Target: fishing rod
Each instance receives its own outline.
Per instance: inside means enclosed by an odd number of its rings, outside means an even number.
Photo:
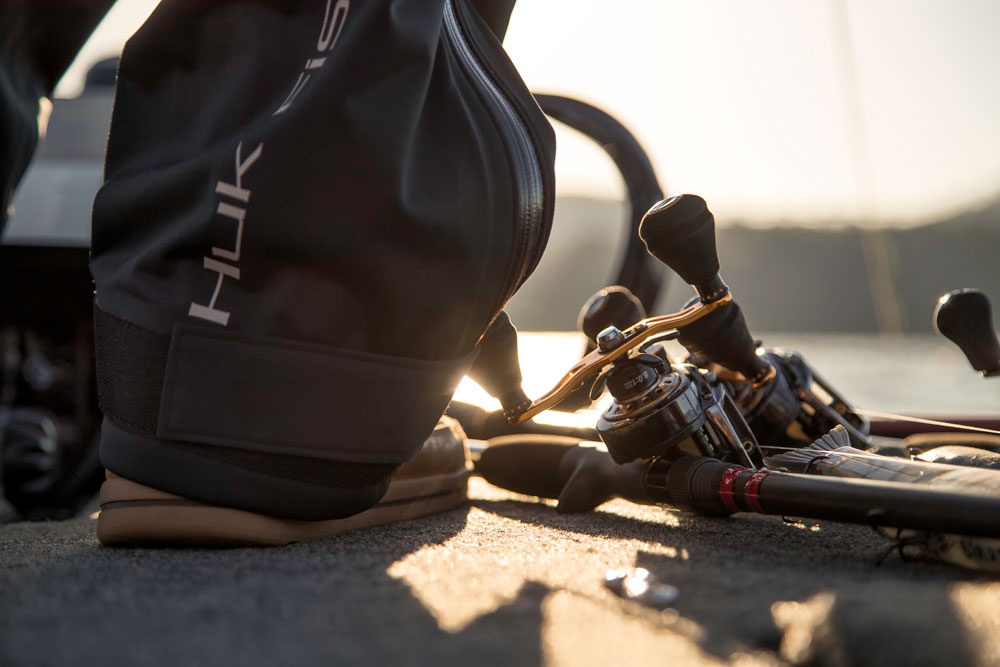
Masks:
[[[720,516],[743,512],[829,520],[1000,539],[1000,495],[986,495],[951,484],[934,487],[867,478],[827,477],[765,469],[756,470],[704,456],[685,456],[675,459],[656,458],[617,465],[601,444],[581,442],[571,438],[525,435],[496,438],[482,453],[476,464],[477,473],[494,485],[523,494],[558,500],[557,510],[562,513],[589,511],[612,499],[623,498],[640,504],[665,506],[700,514]],[[1000,471],[969,469],[949,465],[922,463],[922,471],[972,473],[995,490],[1000,490]],[[897,465],[914,463],[896,459]],[[826,454],[811,452],[813,459]],[[870,454],[870,458],[894,459]]]
[[[559,500],[559,511],[585,511],[613,496],[712,515],[755,512],[983,537],[1000,538],[1000,483],[987,493],[953,484],[947,488],[930,488],[898,481],[825,477],[763,467],[766,460],[790,449],[806,447],[835,428],[856,452],[872,449],[869,421],[796,352],[764,348],[751,334],[737,302],[720,275],[713,216],[700,196],[682,195],[655,204],[643,219],[638,232],[649,252],[693,286],[697,296],[677,313],[641,319],[624,328],[612,324],[596,335],[595,348],[574,365],[552,389],[532,401],[519,390],[501,389],[497,393],[509,422],[521,425],[589,382],[592,400],[608,390],[613,400],[595,425],[603,449],[525,436],[517,442],[492,441],[475,467],[486,479],[504,488]],[[689,353],[683,360],[670,359],[663,344],[676,339]]]

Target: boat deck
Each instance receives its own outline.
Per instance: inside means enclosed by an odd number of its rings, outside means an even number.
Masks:
[[[995,664],[1000,658],[1000,585],[993,578],[947,565],[903,562],[895,554],[876,564],[888,542],[867,528],[822,522],[786,523],[776,517],[703,518],[615,500],[586,515],[559,515],[552,507],[472,479],[470,503],[464,508],[406,523],[365,530],[326,541],[271,549],[185,549],[103,548],[94,540],[94,519],[0,526],[0,662],[6,665],[119,664],[137,665],[216,664],[463,664],[776,664],[813,658],[813,664]],[[672,608],[662,613],[613,596],[602,584],[607,568],[643,566],[680,591]]]

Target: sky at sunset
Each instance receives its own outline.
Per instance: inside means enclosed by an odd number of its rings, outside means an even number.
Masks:
[[[721,222],[738,219],[761,223],[795,219],[852,220],[862,216],[888,224],[914,224],[1000,197],[1000,2],[992,0],[643,0],[519,0],[505,46],[532,90],[574,96],[598,105],[624,122],[648,149],[667,193],[696,192],[706,197]],[[618,197],[621,191],[620,179],[599,149],[567,130],[560,130],[557,169],[560,194]],[[99,28],[57,90],[57,96],[76,95],[89,63],[116,52],[157,3],[146,0],[120,1]]]

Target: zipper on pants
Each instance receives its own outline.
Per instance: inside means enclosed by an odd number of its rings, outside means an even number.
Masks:
[[[506,287],[497,311],[521,284],[541,249],[539,239],[545,213],[545,187],[538,155],[531,135],[522,118],[507,95],[489,74],[471,45],[456,11],[455,3],[462,0],[446,0],[444,8],[445,35],[466,74],[481,91],[496,121],[512,163],[515,179],[514,187],[515,201],[515,235],[513,259],[507,274]]]

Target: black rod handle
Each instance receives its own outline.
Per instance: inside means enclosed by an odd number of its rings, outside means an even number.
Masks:
[[[643,479],[647,463],[616,465],[606,450],[594,443],[582,444],[578,439],[547,436],[507,436],[492,439],[474,466],[477,474],[496,486],[523,494],[559,500],[558,511],[564,513],[588,511],[613,498],[623,498],[642,504],[653,504],[644,489]]]
[[[760,490],[761,502],[767,513],[799,515],[808,518],[825,519],[985,537],[1000,537],[1000,498],[929,488],[925,486],[876,480],[823,477],[776,473],[776,477],[763,479]]]
[[[985,537],[1000,538],[1000,497],[932,488],[917,484],[863,479],[825,477],[763,470],[755,471],[707,457],[684,457],[673,462],[661,460],[617,466],[605,451],[570,438],[527,436],[512,436],[493,439],[476,464],[476,472],[496,486],[524,494],[559,500],[559,512],[585,512],[617,496],[642,504],[658,503],[709,515],[752,512]]]
[[[685,457],[672,464],[666,474],[663,489],[649,489],[654,500],[706,514],[720,514],[744,511],[831,520],[869,525],[878,525],[984,537],[1000,537],[1000,497],[931,488],[919,484],[861,479],[826,477],[769,471],[753,471],[709,458]]]

